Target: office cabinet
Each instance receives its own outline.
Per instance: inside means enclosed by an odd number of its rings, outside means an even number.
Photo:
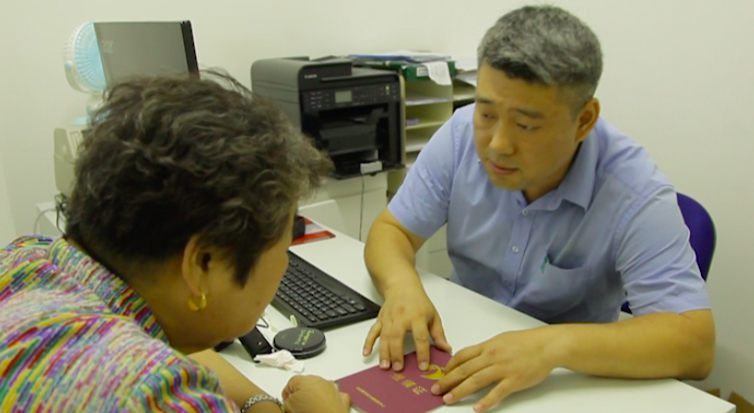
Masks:
[[[391,198],[397,191],[421,150],[438,129],[451,117],[455,109],[462,106],[473,102],[475,94],[474,87],[457,79],[453,79],[453,84],[449,86],[443,86],[429,80],[415,80],[407,81],[402,78],[401,83],[402,88],[403,114],[402,122],[405,126],[403,131],[402,160],[406,166],[405,170],[393,171],[388,174],[388,197]],[[417,267],[422,268],[441,276],[448,278],[452,270],[452,265],[447,253],[445,225],[427,241],[417,254]]]

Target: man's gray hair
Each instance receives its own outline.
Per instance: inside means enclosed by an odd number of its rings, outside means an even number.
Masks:
[[[563,9],[553,6],[527,6],[507,13],[502,17],[487,31],[478,48],[478,59],[480,66],[485,63],[506,73],[509,77],[548,85],[570,88],[569,94],[576,111],[585,103],[594,96],[602,71],[602,55],[599,40],[592,30],[578,18]]]

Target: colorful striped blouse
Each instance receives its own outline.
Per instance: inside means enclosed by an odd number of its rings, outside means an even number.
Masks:
[[[125,283],[89,257],[60,239],[31,236],[18,239],[0,251],[0,412],[57,412],[170,411],[174,412],[237,411],[235,405],[223,396],[218,379],[213,373],[170,347],[166,336],[143,300]]]

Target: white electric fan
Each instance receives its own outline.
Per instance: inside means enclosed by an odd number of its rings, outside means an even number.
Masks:
[[[105,77],[98,43],[93,22],[87,22],[76,28],[66,43],[64,55],[64,64],[67,81],[75,90],[89,94],[89,98],[87,102],[87,115],[91,114],[102,103],[102,94],[106,87]],[[75,120],[74,125],[85,125],[88,121],[88,115]]]

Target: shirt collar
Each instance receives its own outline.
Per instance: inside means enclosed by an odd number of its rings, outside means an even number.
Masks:
[[[591,203],[594,192],[598,159],[598,143],[593,130],[589,135],[580,145],[572,165],[558,188],[557,193],[561,196],[557,197],[566,200],[587,210]]]
[[[50,246],[49,255],[52,262],[64,272],[78,279],[79,283],[89,289],[105,303],[113,313],[132,319],[142,327],[144,331],[152,337],[167,343],[167,337],[152,312],[147,306],[145,301],[126,283],[99,263],[84,253],[67,243],[64,238],[59,238]]]

